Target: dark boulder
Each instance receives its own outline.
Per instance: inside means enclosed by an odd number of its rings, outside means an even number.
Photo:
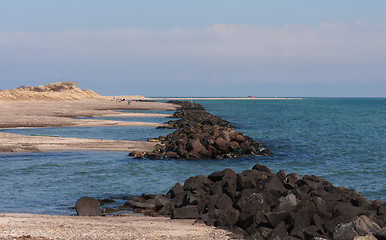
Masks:
[[[198,210],[196,206],[189,206],[191,205],[179,208],[175,208],[172,212],[171,217],[173,219],[194,219],[198,218],[199,214],[198,215]]]
[[[296,182],[300,180],[300,178],[296,173],[292,173],[287,175],[283,182],[284,182],[284,186],[288,189],[293,189],[297,187]]]
[[[289,236],[286,224],[284,223],[286,222],[281,221],[280,223],[276,225],[270,233],[268,237],[268,239],[283,239]]]
[[[271,175],[265,182],[264,187],[268,193],[269,192],[272,195],[278,197],[276,198],[280,198],[281,195],[282,197],[287,190],[284,186],[282,182],[277,175]]]
[[[197,196],[201,197],[201,198],[205,196],[210,189],[210,187],[213,183],[210,179],[205,176],[201,175],[197,175],[199,176],[191,177],[185,181],[183,188],[185,191],[187,190],[191,192]]]
[[[99,207],[98,202],[95,198],[89,197],[81,197],[81,198],[77,200],[75,207],[78,216],[102,216],[103,214],[100,208]]]
[[[363,215],[362,216],[355,218],[352,222],[341,224],[338,225],[335,229],[333,233],[333,236],[334,240],[353,239],[360,236],[367,236],[372,233],[377,234],[377,232],[382,229],[375,223],[370,220],[367,216]]]
[[[133,200],[128,200],[124,205],[124,206],[129,207],[143,209],[149,209],[154,210],[156,209],[156,205],[154,203],[144,202],[137,201]]]
[[[171,198],[173,198],[179,194],[184,192],[184,188],[182,187],[180,183],[176,183],[170,190],[167,195]]]
[[[168,159],[176,159],[180,158],[180,156],[178,152],[173,152],[169,151],[167,152],[166,152],[164,157]]]
[[[270,206],[266,203],[265,196],[261,193],[257,192],[252,189],[246,189],[240,192],[240,197],[236,203],[237,208],[242,212],[245,212],[249,214],[254,214],[258,212],[259,211],[264,211],[262,212],[268,211],[270,210]]]
[[[158,196],[157,194],[154,200],[154,203],[156,210],[159,210],[166,206],[170,203],[170,199],[160,194]]]
[[[245,139],[242,134],[238,133],[237,134],[232,136],[230,139],[231,141],[235,141],[240,144],[246,141],[245,140]]]
[[[280,200],[280,204],[274,209],[274,212],[290,212],[296,209],[297,203],[296,196],[292,194],[288,194],[284,199]]]
[[[220,181],[222,180],[224,176],[229,176],[231,175],[236,176],[236,173],[231,169],[227,169],[217,172],[215,172],[209,175],[208,178],[209,179],[214,182]]]

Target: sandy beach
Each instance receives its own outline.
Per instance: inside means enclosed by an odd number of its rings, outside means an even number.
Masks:
[[[228,231],[195,223],[195,220],[175,220],[165,217],[148,217],[136,215],[110,216],[98,217],[62,216],[38,215],[28,214],[0,214],[0,239],[32,239],[36,240],[45,239],[200,239],[204,240],[208,239],[231,239]]]
[[[154,128],[163,124],[162,123],[144,122],[119,121],[92,119],[98,117],[166,117],[170,114],[157,114],[144,112],[138,113],[130,113],[120,112],[116,110],[166,110],[175,109],[174,105],[164,103],[152,102],[139,102],[133,101],[132,103],[111,101],[110,99],[86,99],[84,100],[60,101],[6,101],[0,102],[0,128],[46,127],[84,127],[107,126],[145,126]],[[65,138],[42,136],[27,136],[0,132],[0,152],[14,152],[27,151],[31,152],[42,151],[94,150],[113,151],[147,151],[154,148],[155,143],[131,141],[104,140]]]

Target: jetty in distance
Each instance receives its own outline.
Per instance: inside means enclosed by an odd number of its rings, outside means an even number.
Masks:
[[[154,100],[183,100],[181,101],[188,100],[300,100],[304,98],[284,97],[149,97],[145,99]]]

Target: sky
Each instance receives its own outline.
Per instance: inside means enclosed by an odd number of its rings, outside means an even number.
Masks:
[[[145,0],[141,1],[119,0],[69,0],[63,1],[41,0],[26,0],[12,1],[0,0],[0,90],[11,89],[21,86],[34,86],[57,81],[76,81],[79,87],[93,90],[102,95],[184,96],[189,97],[241,97],[246,96],[277,97],[386,97],[386,0],[365,0],[272,0],[268,1],[250,0],[232,1],[226,0],[196,1],[174,0]]]

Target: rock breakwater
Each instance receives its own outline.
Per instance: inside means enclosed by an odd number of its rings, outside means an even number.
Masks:
[[[313,175],[300,178],[295,172],[287,175],[282,170],[277,173],[272,173],[267,167],[257,164],[252,169],[244,171],[238,174],[230,169],[212,173],[208,176],[200,175],[188,178],[183,185],[178,183],[173,186],[166,195],[145,195],[128,201],[125,205],[132,208],[149,210],[158,214],[167,215],[177,219],[192,218],[212,226],[222,227],[252,239],[347,239],[354,239],[361,236],[371,239],[385,239],[386,225],[386,204],[377,200],[371,202],[353,190],[342,187],[335,187],[330,183]]]
[[[200,105],[195,103],[189,102],[171,101],[169,102],[180,106],[173,115],[173,118],[180,118],[177,120],[171,120],[159,128],[178,129],[165,137],[161,136],[154,141],[161,141],[153,152],[144,153],[134,152],[130,153],[131,156],[138,157],[147,157],[153,159],[163,158],[170,159],[217,159],[239,157],[247,154],[260,155],[270,155],[269,150],[262,147],[260,143],[255,141],[251,138],[233,129],[230,123],[224,120],[219,117],[209,113]]]

